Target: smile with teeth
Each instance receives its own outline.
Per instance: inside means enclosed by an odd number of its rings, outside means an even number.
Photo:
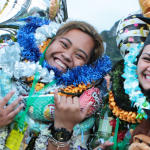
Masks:
[[[59,60],[55,60],[56,63],[64,69],[66,70],[67,69],[65,65],[60,61]]]
[[[147,76],[146,74],[146,79],[150,79],[150,76]]]

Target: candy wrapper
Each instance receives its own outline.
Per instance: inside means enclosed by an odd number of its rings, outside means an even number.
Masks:
[[[92,88],[86,91],[79,97],[80,101],[80,106],[82,110],[89,102],[93,102],[93,104],[88,112],[87,117],[90,116],[95,113],[102,104],[102,100],[100,96],[100,92],[98,88],[96,88],[92,87]]]

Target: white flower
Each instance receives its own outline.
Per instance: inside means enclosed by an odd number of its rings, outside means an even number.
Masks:
[[[0,150],[3,150],[4,146],[5,145],[1,145],[0,143]]]
[[[45,147],[44,143],[38,143],[37,146],[39,148],[45,148]]]
[[[4,138],[2,139],[6,138],[7,134],[4,130],[3,132],[0,133],[0,138]]]
[[[20,55],[22,49],[24,49],[20,47],[18,43],[13,44],[15,45],[9,46],[5,46],[1,49],[0,54],[0,68],[2,68],[5,73],[7,73],[8,76],[11,77],[13,76],[13,73],[14,65],[16,61],[20,61]]]
[[[42,130],[41,133],[43,135],[49,135],[50,134],[50,130],[49,130],[46,128]]]
[[[45,137],[41,137],[40,140],[41,143],[45,143],[43,142],[47,141],[48,136],[47,138]]]
[[[3,150],[4,148],[6,138],[8,134],[7,135],[8,132],[8,130],[7,126],[0,129],[0,144],[1,142],[0,146],[0,150]]]
[[[55,74],[53,70],[52,70],[49,72],[47,68],[42,68],[41,74],[40,75],[42,79],[41,82],[48,83],[46,82],[50,83],[53,79],[54,80],[55,75],[54,77]]]
[[[42,45],[43,41],[44,41],[48,38],[52,38],[55,34],[56,36],[56,33],[62,24],[59,24],[55,22],[50,22],[50,24],[48,25],[44,25],[36,29],[36,31],[35,36],[37,45],[40,45],[38,44]]]

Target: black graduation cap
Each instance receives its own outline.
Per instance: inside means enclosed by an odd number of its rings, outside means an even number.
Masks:
[[[141,14],[136,14],[136,17],[148,24],[150,25],[150,18],[145,17]],[[144,43],[144,47],[145,46],[149,44],[150,44],[150,31]]]
[[[148,109],[142,108],[147,115],[148,120],[150,121],[150,110]]]

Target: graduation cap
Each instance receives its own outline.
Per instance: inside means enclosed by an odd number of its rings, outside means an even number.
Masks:
[[[142,108],[147,115],[148,120],[150,121],[150,110],[148,109]]]
[[[121,18],[118,24],[116,31],[116,41],[118,49],[119,49],[122,56],[125,57],[126,53],[128,53],[130,48],[138,48],[136,47],[140,44],[138,43],[144,43],[149,32],[148,24],[143,21],[135,16],[142,13],[141,11],[136,11],[127,14]]]
[[[144,17],[143,15],[139,14],[137,14],[136,17],[148,24],[150,25],[150,18]],[[144,46],[148,45],[149,43],[150,45],[150,31],[144,43]]]

